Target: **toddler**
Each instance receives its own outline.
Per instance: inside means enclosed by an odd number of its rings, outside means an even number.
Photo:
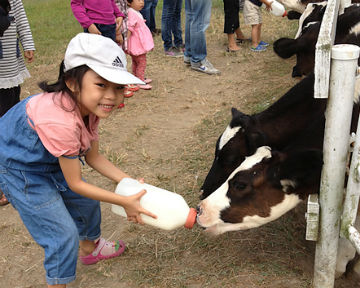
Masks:
[[[142,89],[148,90],[153,87],[149,84],[153,81],[149,78],[145,78],[146,60],[146,54],[154,48],[154,44],[151,32],[147,26],[143,17],[139,11],[143,8],[144,4],[144,0],[128,0],[128,42],[127,53],[131,56],[132,60],[132,71],[134,75],[146,83],[138,86]]]

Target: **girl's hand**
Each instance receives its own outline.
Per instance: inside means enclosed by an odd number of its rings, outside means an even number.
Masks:
[[[146,194],[146,190],[143,189],[138,193],[131,196],[127,196],[128,200],[126,205],[122,205],[127,215],[127,220],[135,223],[144,224],[140,214],[144,214],[156,219],[158,217],[145,209],[141,207],[140,202],[141,197],[145,194]]]
[[[29,63],[33,62],[34,58],[34,51],[32,50],[28,50],[24,51],[24,56],[27,60],[28,64]]]
[[[95,24],[91,24],[88,28],[89,33],[101,35],[101,33],[98,29]]]

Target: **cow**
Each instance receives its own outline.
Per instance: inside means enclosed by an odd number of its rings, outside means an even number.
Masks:
[[[204,228],[206,232],[217,235],[225,232],[255,228],[277,219],[295,207],[311,194],[318,193],[320,184],[320,178],[322,167],[322,149],[324,134],[325,118],[323,114],[311,123],[300,133],[290,141],[289,145],[280,151],[275,151],[267,146],[259,147],[253,155],[247,157],[230,175],[224,183],[212,193],[200,202],[197,208],[197,223]],[[336,267],[336,277],[340,277],[345,271],[348,263],[355,255],[355,248],[345,239],[340,239]],[[356,130],[359,113],[359,105],[355,104],[353,110],[351,131]],[[360,229],[360,216],[356,224]],[[360,268],[360,261],[356,266]]]
[[[245,157],[252,155],[258,147],[266,145],[271,147],[276,150],[280,150],[287,146],[299,133],[316,119],[322,116],[326,107],[326,99],[314,99],[314,75],[312,74],[303,79],[288,91],[277,101],[265,110],[257,114],[247,115],[232,107],[232,119],[227,127],[217,140],[214,160],[210,169],[201,188],[201,194],[200,198],[204,199],[217,189],[242,162],[244,161]]]
[[[312,21],[304,19],[303,23],[307,25],[302,25],[300,34],[296,39],[286,38],[281,38],[275,41],[273,47],[275,53],[280,57],[286,59],[296,54],[296,64],[293,69],[292,76],[295,77],[301,77],[308,74],[313,71],[315,62],[315,48],[320,29],[324,8],[321,8],[320,4],[312,4],[310,5],[318,7],[312,11],[309,16],[313,19],[320,18],[316,21]],[[360,46],[359,31],[360,33],[360,7],[354,4],[345,9],[344,13],[338,17],[334,44],[352,44]]]

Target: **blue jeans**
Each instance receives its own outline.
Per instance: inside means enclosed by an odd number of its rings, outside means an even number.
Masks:
[[[185,50],[184,55],[190,58],[190,62],[197,63],[205,59],[207,55],[206,40],[205,32],[208,27],[210,23],[212,1],[208,0],[185,0],[185,13],[186,17],[185,28]]]
[[[156,27],[155,16],[155,11],[158,1],[159,0],[145,0],[143,9],[140,11],[146,21],[145,23],[152,32],[155,31]]]
[[[181,25],[181,18],[182,0],[163,0],[163,6],[161,23],[161,27],[162,39],[164,43],[164,50],[169,50],[172,46],[179,47],[183,45]],[[172,34],[174,37],[174,43],[172,38]]]
[[[66,284],[75,280],[77,259],[78,255],[79,240],[94,240],[100,237],[100,229],[101,215],[99,202],[79,195],[69,189],[61,171],[55,172],[40,173],[29,171],[10,169],[0,165],[0,188],[14,208],[17,210],[23,222],[33,238],[45,251],[45,258],[44,265],[46,272],[46,277],[47,283],[51,285],[60,284]]]

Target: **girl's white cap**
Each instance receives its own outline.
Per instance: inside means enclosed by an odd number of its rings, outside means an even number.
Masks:
[[[125,54],[123,51],[112,39],[99,35],[87,33],[79,33],[70,41],[65,53],[64,63],[65,67],[64,72],[79,66],[86,65],[103,78],[111,82],[124,85],[131,84],[146,84],[126,70],[127,63]]]

